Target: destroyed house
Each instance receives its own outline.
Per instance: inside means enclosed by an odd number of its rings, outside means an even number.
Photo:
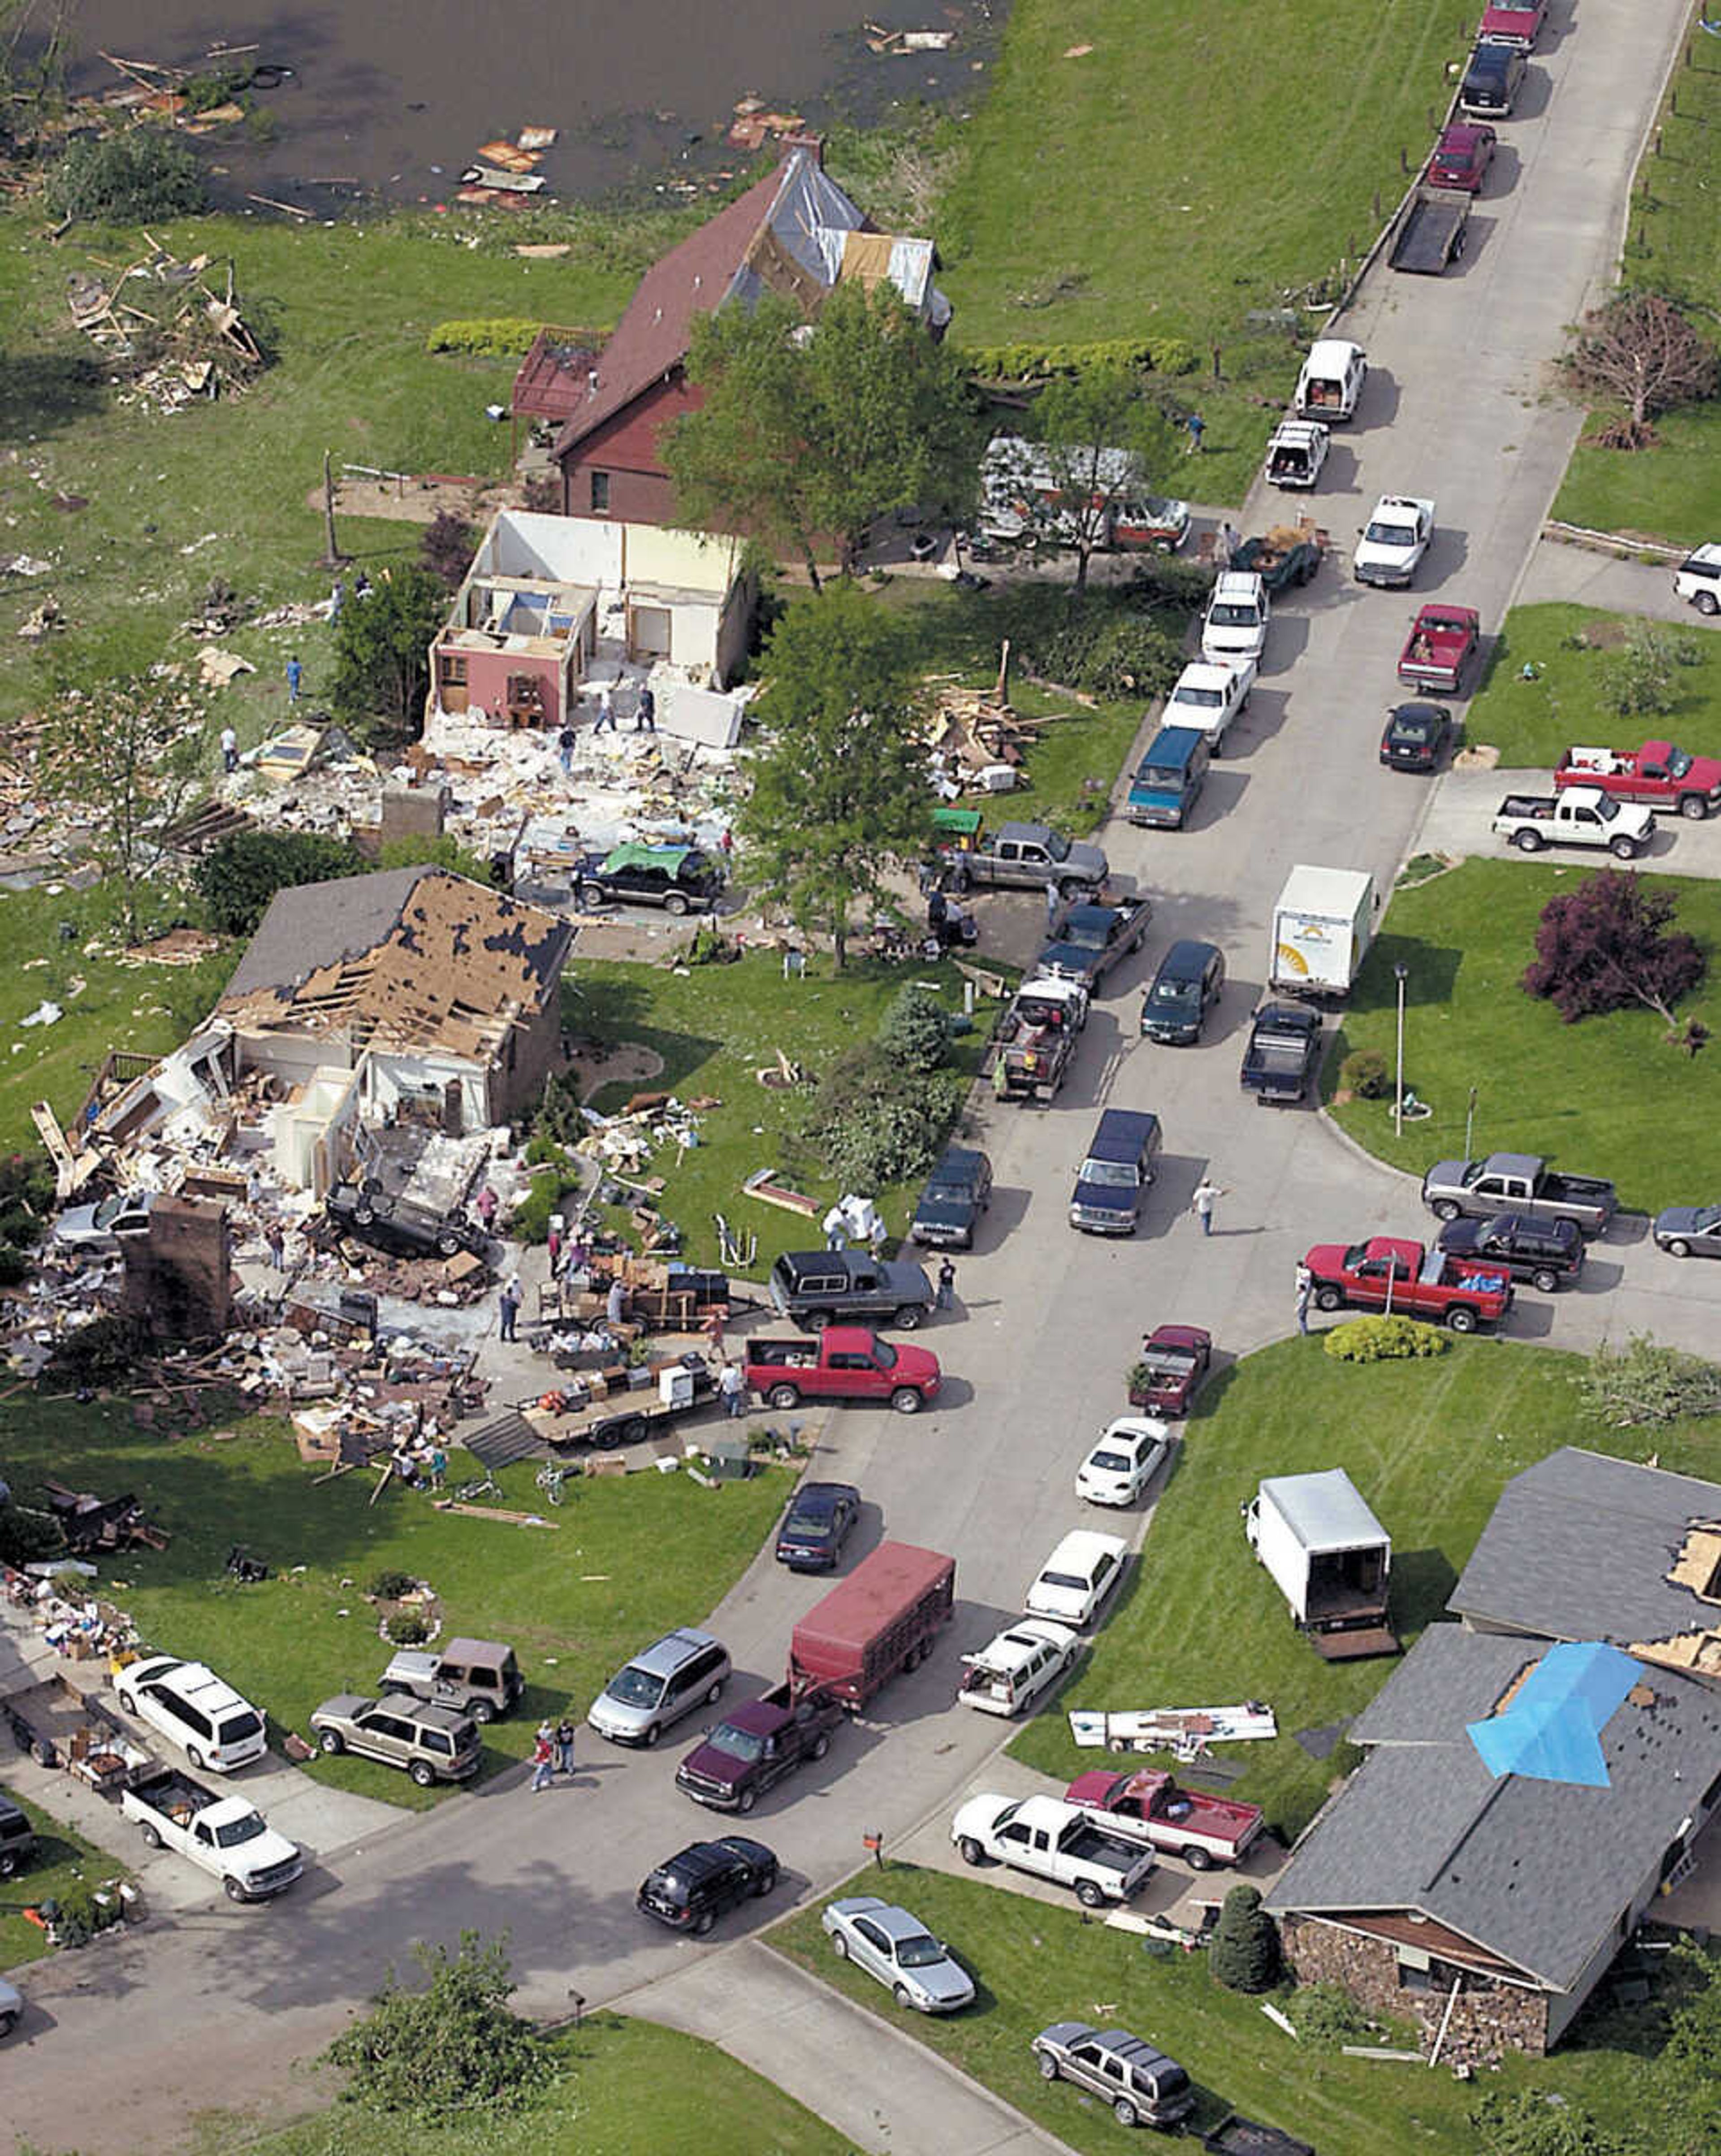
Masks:
[[[217,1008],[215,1020],[231,1029],[236,1070],[265,1073],[277,1083],[274,1153],[284,1180],[322,1192],[342,1170],[356,1127],[411,1115],[454,1134],[513,1120],[536,1103],[560,1042],[560,980],[575,931],[552,915],[442,869],[414,867],[285,889],[276,894]]]
[[[1634,1663],[1614,1650],[1432,1625],[1348,1734],[1367,1756],[1296,1845],[1290,1865],[1266,1898],[1298,1983],[1339,1982],[1369,2013],[1413,2020],[1447,2063],[1481,2062],[1514,2049],[1539,2056],[1560,2038],[1662,1891],[1691,1867],[1690,1851],[1721,1797],[1721,1699],[1688,1677]],[[1576,1656],[1578,1667],[1514,1725],[1514,1702],[1528,1702],[1549,1656]]]
[[[699,404],[699,392],[686,380],[685,367],[696,317],[728,304],[750,305],[766,291],[791,299],[809,319],[840,284],[891,285],[934,336],[942,336],[951,316],[949,302],[932,282],[934,247],[930,240],[880,234],[823,168],[822,145],[791,137],[781,164],[665,255],[646,275],[586,377],[586,394],[563,424],[556,445],[566,515],[662,525],[674,521],[674,489],[660,456],[659,437],[663,429]]]

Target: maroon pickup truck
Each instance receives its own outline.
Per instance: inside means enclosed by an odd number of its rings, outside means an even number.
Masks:
[[[1573,786],[1596,788],[1618,799],[1699,820],[1721,807],[1721,760],[1691,754],[1667,742],[1647,742],[1635,752],[1577,746],[1565,752],[1553,774],[1555,788]]]
[[[1262,1832],[1264,1815],[1259,1806],[1197,1794],[1181,1788],[1166,1772],[1154,1770],[1121,1773],[1103,1768],[1083,1772],[1068,1786],[1065,1800],[1084,1809],[1111,1830],[1181,1857],[1197,1871],[1237,1862]]]
[[[844,1718],[842,1705],[827,1692],[816,1690],[798,1697],[787,1682],[729,1712],[679,1764],[676,1785],[696,1801],[714,1809],[750,1813],[761,1794],[807,1759],[821,1760],[828,1751],[831,1732]]]
[[[1309,1249],[1304,1261],[1313,1278],[1314,1301],[1322,1311],[1334,1311],[1347,1306],[1379,1309],[1444,1322],[1455,1332],[1472,1332],[1483,1322],[1498,1322],[1513,1303],[1513,1289],[1508,1276],[1482,1264],[1467,1263],[1420,1243],[1377,1236],[1353,1246],[1326,1245]]]
[[[1396,666],[1400,680],[1412,685],[1455,694],[1479,642],[1479,617],[1473,609],[1436,602],[1422,607],[1414,619]]]
[[[889,1404],[900,1413],[913,1414],[937,1398],[942,1378],[937,1357],[920,1347],[890,1344],[864,1327],[830,1326],[817,1337],[750,1337],[746,1343],[745,1383],[779,1411],[793,1410],[803,1399],[856,1399]]]

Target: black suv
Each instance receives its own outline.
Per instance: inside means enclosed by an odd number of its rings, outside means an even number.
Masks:
[[[334,1186],[325,1204],[328,1219],[341,1233],[348,1233],[382,1250],[403,1255],[453,1257],[464,1250],[483,1251],[484,1238],[477,1229],[459,1219],[441,1215],[379,1188],[343,1182]]]
[[[712,909],[723,888],[723,872],[709,856],[696,848],[625,844],[612,849],[607,855],[586,854],[577,871],[579,902],[588,911],[612,901],[658,905],[673,916]]]
[[[30,1857],[35,1847],[35,1832],[28,1816],[17,1804],[0,1796],[0,1879],[12,1876]]]
[[[906,1332],[922,1325],[932,1308],[935,1293],[924,1268],[909,1261],[876,1260],[861,1250],[785,1253],[773,1265],[769,1279],[770,1298],[781,1317],[819,1326],[831,1322],[882,1319]]]
[[[1539,1292],[1553,1293],[1563,1285],[1578,1281],[1585,1260],[1585,1243],[1576,1222],[1563,1219],[1537,1220],[1508,1214],[1483,1219],[1462,1219],[1449,1223],[1439,1231],[1438,1248],[1455,1257],[1490,1265],[1514,1278],[1528,1280]]]
[[[972,1249],[977,1217],[988,1209],[993,1173],[988,1156],[982,1151],[953,1146],[947,1148],[930,1176],[918,1204],[909,1231],[913,1242],[939,1248]]]
[[[777,1882],[779,1866],[775,1853],[761,1843],[740,1835],[727,1835],[713,1841],[693,1843],[649,1874],[638,1892],[637,1906],[644,1913],[670,1928],[702,1937],[711,1930],[718,1917],[745,1900],[769,1895]]]

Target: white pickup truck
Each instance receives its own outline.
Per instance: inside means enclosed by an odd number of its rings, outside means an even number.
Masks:
[[[1654,817],[1649,808],[1624,803],[1595,788],[1570,787],[1552,796],[1508,795],[1493,819],[1493,829],[1523,851],[1534,853],[1552,844],[1606,848],[1621,860],[1633,860],[1647,849],[1653,835]]]
[[[1711,618],[1721,611],[1721,543],[1711,542],[1697,547],[1677,569],[1674,575],[1675,593]]]
[[[952,1822],[951,1839],[966,1862],[976,1866],[991,1860],[1073,1888],[1078,1900],[1088,1908],[1130,1897],[1150,1876],[1155,1861],[1150,1851],[1099,1827],[1078,1806],[1044,1795],[1016,1800],[990,1794],[972,1797],[958,1810]]]
[[[1353,572],[1357,581],[1380,587],[1409,587],[1433,536],[1437,504],[1430,499],[1388,495],[1380,497],[1367,525],[1360,529],[1353,557]]]
[[[173,1769],[162,1769],[120,1792],[121,1815],[137,1822],[145,1841],[151,1848],[172,1848],[218,1878],[228,1897],[237,1902],[262,1901],[282,1892],[301,1876],[304,1859],[298,1846],[269,1828],[254,1806],[238,1796],[218,1795]]]

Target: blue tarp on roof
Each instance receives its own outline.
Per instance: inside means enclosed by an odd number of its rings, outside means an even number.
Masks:
[[[1549,1647],[1503,1712],[1467,1727],[1483,1763],[1496,1778],[1509,1774],[1600,1788],[1611,1786],[1600,1740],[1601,1732],[1642,1672],[1642,1666],[1619,1650],[1601,1642],[1560,1643]]]

